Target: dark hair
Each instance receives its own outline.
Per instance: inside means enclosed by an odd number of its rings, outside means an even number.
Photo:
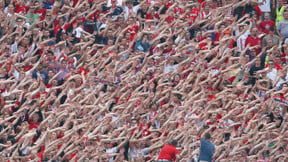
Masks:
[[[205,133],[205,139],[207,140],[211,139],[211,137],[210,133]]]
[[[271,26],[270,31],[274,32],[276,30],[274,29],[276,28],[272,27]]]
[[[176,147],[178,143],[178,141],[177,140],[173,140],[169,143],[172,145]]]

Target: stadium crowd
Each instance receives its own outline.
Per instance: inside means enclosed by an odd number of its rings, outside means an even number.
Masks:
[[[199,158],[200,139],[207,133],[211,134],[210,141],[215,144],[214,161],[288,161],[288,120],[287,116],[288,100],[288,7],[287,0],[133,0],[0,0],[0,157],[0,161],[56,161],[110,161],[158,161],[161,148],[172,140],[179,151],[179,160],[193,162]]]

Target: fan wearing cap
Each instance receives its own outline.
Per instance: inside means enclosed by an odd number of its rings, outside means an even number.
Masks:
[[[228,48],[233,49],[235,41],[233,39],[230,41],[228,41]],[[224,32],[223,34],[225,35],[222,37],[230,37],[232,34],[230,30],[229,29],[225,31]]]

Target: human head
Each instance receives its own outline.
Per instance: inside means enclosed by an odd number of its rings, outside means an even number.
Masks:
[[[267,22],[269,20],[270,16],[271,15],[267,12],[265,13],[264,14],[264,18]]]
[[[269,30],[269,34],[272,35],[276,34],[275,33],[275,28],[273,27],[272,26]]]
[[[251,35],[255,37],[257,36],[257,31],[259,30],[255,27],[251,29]]]
[[[177,146],[178,142],[177,140],[173,140],[169,143],[175,147]]]
[[[211,138],[211,137],[210,133],[205,133],[205,138],[206,140],[210,140]]]
[[[283,14],[284,19],[287,20],[288,20],[288,10],[285,10]]]

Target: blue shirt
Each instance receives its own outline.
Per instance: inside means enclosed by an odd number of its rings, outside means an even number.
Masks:
[[[208,162],[212,162],[213,152],[214,154],[215,148],[214,144],[208,141],[203,138],[201,138],[200,143],[201,143],[200,148],[200,153],[199,160],[208,161]]]
[[[43,2],[44,6],[43,8],[46,9],[52,9],[52,7],[53,3],[49,2]]]
[[[134,49],[135,51],[148,52],[150,47],[150,44],[147,42],[145,43],[140,40],[136,41],[136,43]]]

